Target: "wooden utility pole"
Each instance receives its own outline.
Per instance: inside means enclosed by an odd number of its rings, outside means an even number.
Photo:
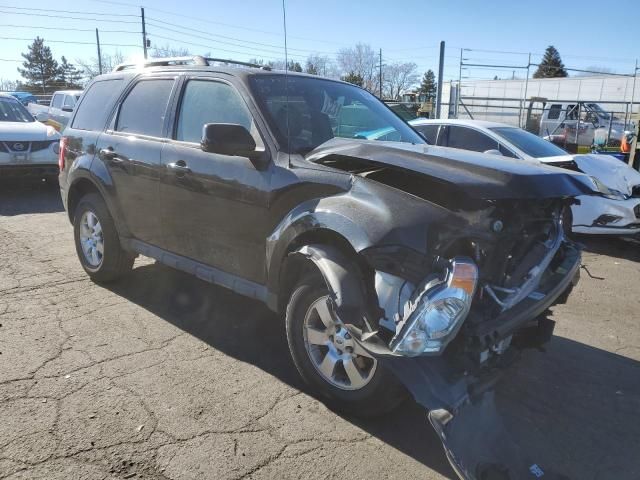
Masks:
[[[144,9],[145,8],[141,7],[141,16],[142,28],[143,46],[144,58],[146,61],[147,57],[147,38],[146,33],[145,14]]]
[[[438,72],[438,79],[436,97],[436,111],[435,118],[440,118],[441,110],[442,96],[443,76],[444,66],[445,46],[445,42],[441,40],[440,45],[439,65]]]

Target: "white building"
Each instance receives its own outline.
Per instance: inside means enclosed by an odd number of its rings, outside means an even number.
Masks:
[[[551,101],[587,101],[599,103],[605,110],[613,112],[620,118],[631,115],[631,106],[633,102],[633,113],[640,113],[640,78],[623,76],[600,75],[574,77],[539,79],[491,80],[462,80],[460,102],[456,102],[458,87],[456,80],[443,85],[443,105],[441,118],[456,117],[456,106],[458,118],[470,118],[502,122],[517,125],[521,124],[526,115],[526,110],[532,97],[545,98]]]

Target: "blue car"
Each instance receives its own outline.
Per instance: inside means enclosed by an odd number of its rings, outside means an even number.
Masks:
[[[28,92],[7,92],[12,96],[14,97],[18,100],[25,106],[26,106],[31,103],[36,103],[37,105],[38,101],[37,98],[32,94]]]

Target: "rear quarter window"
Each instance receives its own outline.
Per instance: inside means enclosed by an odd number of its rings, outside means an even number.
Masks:
[[[120,94],[123,84],[123,79],[110,79],[98,81],[89,86],[82,99],[72,123],[71,128],[82,130],[97,130],[102,131],[104,127],[114,101]]]
[[[425,138],[429,144],[434,145],[436,144],[437,135],[438,131],[439,125],[417,125],[413,128],[421,133]]]

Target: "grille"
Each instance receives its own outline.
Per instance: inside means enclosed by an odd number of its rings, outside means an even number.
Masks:
[[[31,142],[31,152],[33,152],[46,149],[47,148],[53,143],[56,142],[55,140],[53,141],[39,141]]]
[[[30,142],[4,142],[5,145],[13,152],[29,152]]]

